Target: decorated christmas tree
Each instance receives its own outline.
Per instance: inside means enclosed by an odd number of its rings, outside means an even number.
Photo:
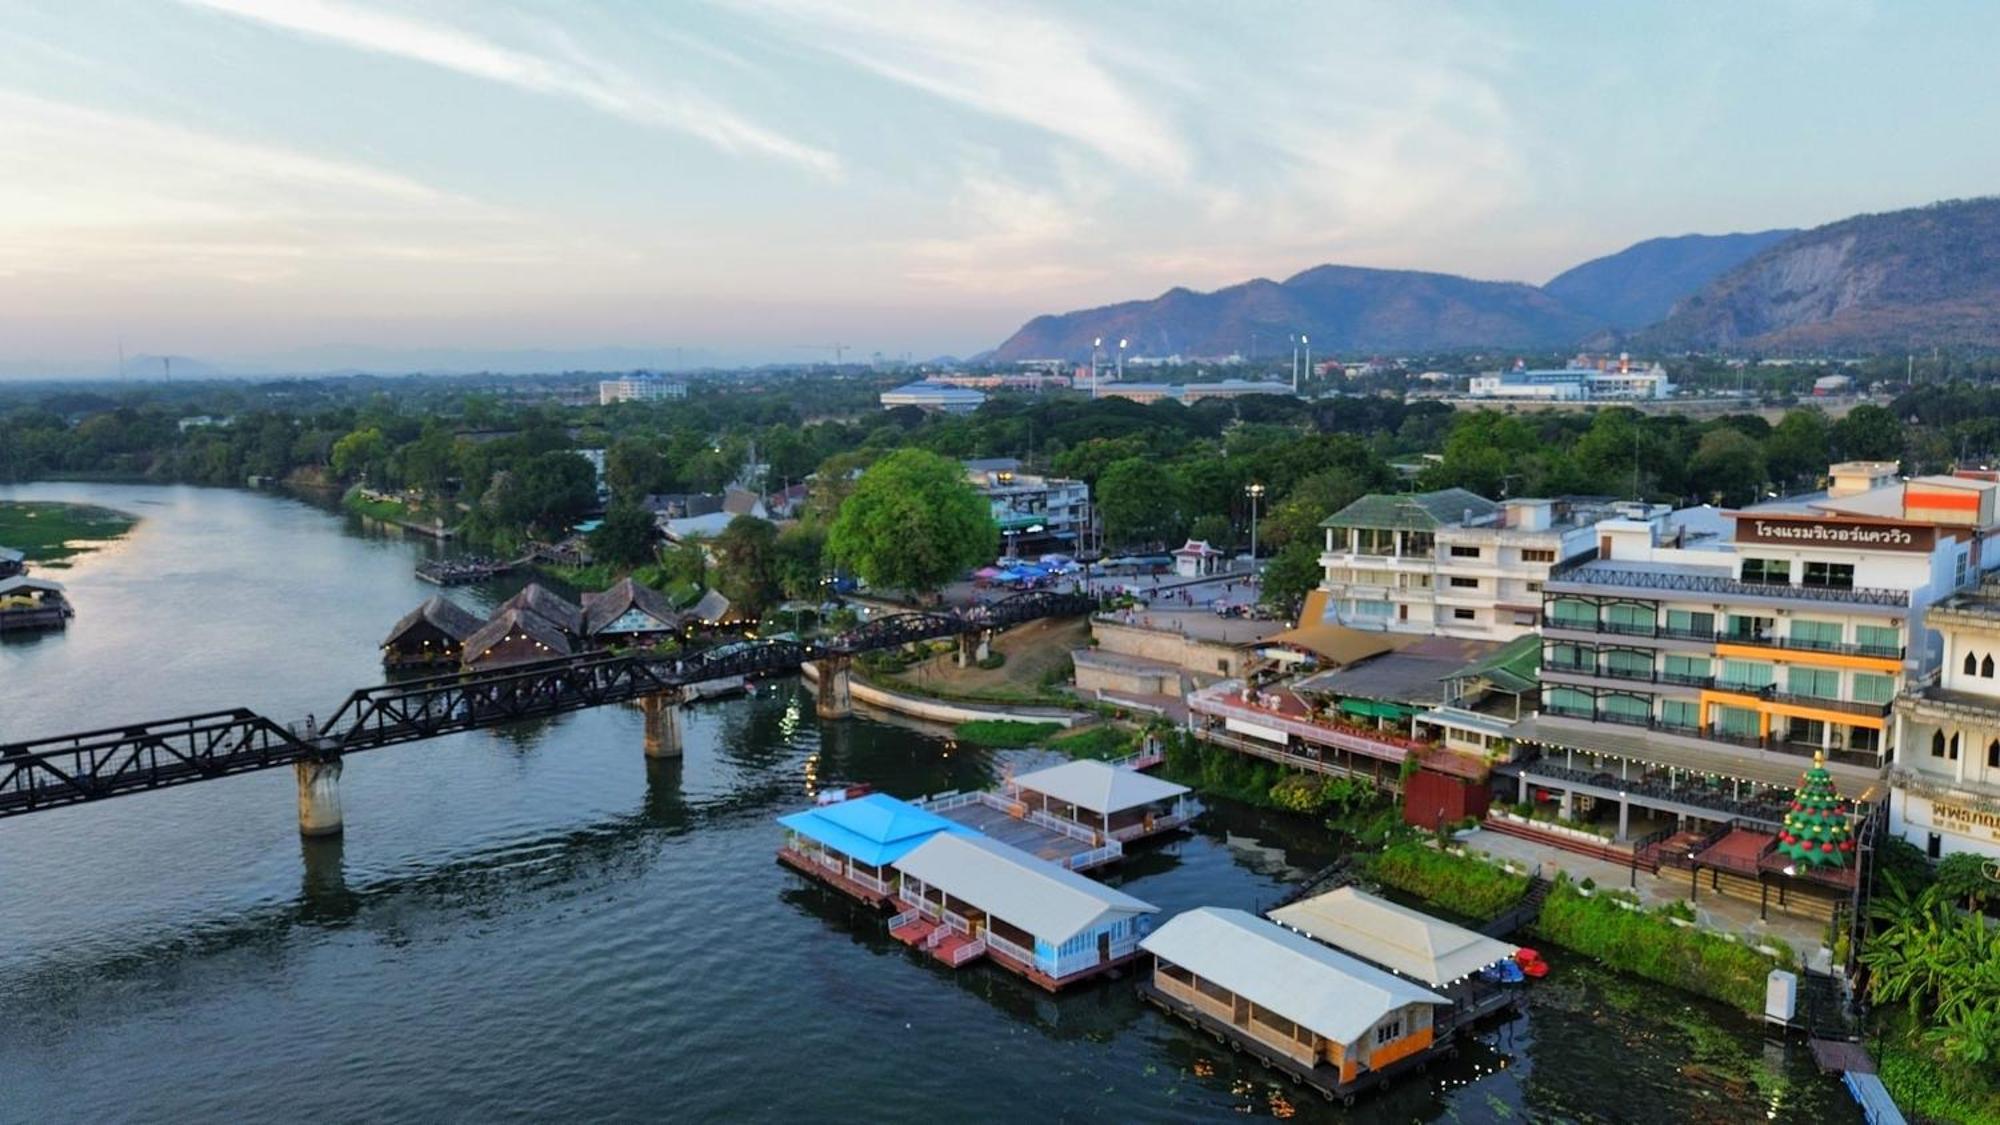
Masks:
[[[1846,865],[1853,851],[1848,803],[1837,795],[1831,776],[1824,766],[1823,754],[1816,754],[1813,765],[1804,775],[1779,834],[1778,851],[1802,866],[1828,867]]]

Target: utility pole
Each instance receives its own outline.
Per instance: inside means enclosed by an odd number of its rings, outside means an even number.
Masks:
[[[1245,494],[1249,497],[1251,506],[1251,541],[1250,552],[1252,573],[1256,572],[1258,517],[1258,501],[1265,492],[1265,485],[1253,482],[1245,487]]]
[[[1116,360],[1116,381],[1122,382],[1124,356],[1130,340],[1121,337],[1118,341],[1118,348]]]
[[[1304,362],[1306,379],[1309,381],[1312,376],[1311,351],[1309,336],[1302,334],[1300,338],[1304,348]],[[1294,395],[1298,393],[1298,386],[1295,381],[1294,388]]]
[[[1103,342],[1101,337],[1093,338],[1091,358],[1091,396],[1093,400],[1098,397],[1099,369],[1100,359]]]
[[[1298,390],[1299,378],[1298,366],[1299,362],[1299,336],[1293,333],[1292,338],[1291,376],[1292,388],[1295,396]]]

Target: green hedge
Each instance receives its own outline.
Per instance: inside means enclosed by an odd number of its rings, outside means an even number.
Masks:
[[[1627,910],[1608,892],[1585,898],[1566,878],[1561,878],[1543,905],[1535,930],[1553,943],[1594,958],[1610,967],[1725,1002],[1754,1015],[1763,1011],[1768,973],[1774,968],[1797,968],[1788,948],[1774,941],[1782,956],[1776,960],[1747,945],[1701,929],[1674,925],[1664,911]]]
[[[1417,840],[1390,845],[1370,861],[1370,874],[1381,882],[1416,895],[1458,914],[1489,921],[1515,905],[1527,891],[1529,877],[1511,873],[1498,866],[1475,858],[1438,851]]]
[[[1030,746],[1044,743],[1057,733],[1064,729],[1061,724],[1052,722],[1027,722],[1011,720],[976,720],[958,724],[954,729],[955,736],[961,741],[972,745],[1003,748]]]
[[[1110,724],[1100,724],[1055,737],[1048,747],[1075,759],[1114,760],[1136,752],[1141,733]]]

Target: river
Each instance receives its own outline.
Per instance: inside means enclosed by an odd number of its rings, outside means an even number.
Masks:
[[[341,780],[347,833],[328,843],[298,838],[292,771],[276,770],[0,821],[0,1122],[312,1120],[1189,1121],[1296,1110],[1296,1121],[1844,1122],[1857,1119],[1837,1084],[1815,1075],[1802,1049],[1766,1048],[1755,1025],[1730,1011],[1557,954],[1526,1015],[1489,1029],[1462,1057],[1343,1113],[1144,1008],[1121,981],[1054,998],[989,966],[952,974],[888,940],[880,917],[777,867],[775,815],[808,804],[812,779],[868,780],[901,795],[989,783],[1002,757],[868,718],[822,724],[794,682],[690,711],[683,761],[645,760],[640,714],[616,706],[501,731],[454,736],[355,756]],[[143,518],[129,538],[61,573],[78,613],[68,633],[0,644],[0,741],[239,705],[282,719],[330,713],[350,689],[380,680],[376,644],[395,620],[429,593],[411,567],[431,547],[292,500],[241,491],[149,486],[43,484],[0,489],[0,499],[74,500],[121,508]],[[1171,913],[1205,903],[1255,909],[1331,858],[1326,834],[1297,819],[1223,806],[1184,838],[1145,850],[1106,877]],[[477,607],[508,591],[456,591]]]

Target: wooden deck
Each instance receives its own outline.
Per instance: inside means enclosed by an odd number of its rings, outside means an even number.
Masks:
[[[881,908],[892,902],[892,896],[846,877],[844,873],[833,871],[790,849],[780,847],[776,858],[779,863],[845,894],[872,907]]]
[[[1113,857],[1106,857],[1095,862],[1079,861],[1072,866],[1071,861],[1094,850],[1093,844],[984,803],[972,803],[936,810],[939,815],[972,828],[995,840],[1054,863],[1082,870],[1108,863]]]

